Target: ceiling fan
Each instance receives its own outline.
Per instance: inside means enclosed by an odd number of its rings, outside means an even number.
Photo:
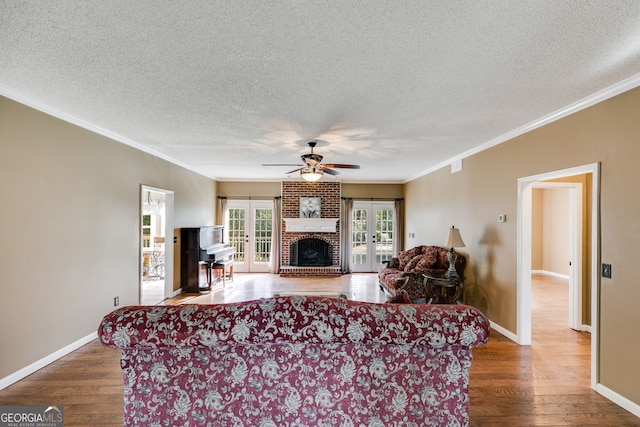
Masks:
[[[263,164],[263,166],[297,166],[299,167],[286,173],[289,174],[300,171],[301,177],[306,181],[313,182],[319,180],[325,172],[330,175],[336,175],[340,174],[332,168],[360,169],[360,165],[342,164],[322,164],[321,162],[324,156],[314,153],[314,148],[317,144],[317,141],[313,140],[308,142],[308,144],[311,149],[311,153],[301,155],[301,157],[303,164]]]

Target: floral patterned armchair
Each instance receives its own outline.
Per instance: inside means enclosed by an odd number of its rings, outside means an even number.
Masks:
[[[484,344],[489,338],[489,321],[473,307],[458,305],[379,304],[350,301],[337,298],[293,296],[271,298],[233,304],[124,307],[105,316],[98,330],[103,345],[121,350],[124,384],[124,426],[181,425],[206,426],[426,426],[468,425],[468,389],[472,347]]]

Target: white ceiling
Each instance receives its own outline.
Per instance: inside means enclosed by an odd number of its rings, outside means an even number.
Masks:
[[[290,167],[263,167],[263,163],[299,163],[309,138],[321,139],[316,152],[325,156],[325,163],[360,163],[362,170],[340,170],[344,182],[405,182],[453,160],[501,142],[549,120],[640,84],[640,1],[602,0],[524,1],[502,0],[458,1],[287,0],[283,1],[205,0],[184,2],[163,0],[27,1],[1,0],[0,5],[0,94],[155,154],[210,177],[223,180],[282,180]]]

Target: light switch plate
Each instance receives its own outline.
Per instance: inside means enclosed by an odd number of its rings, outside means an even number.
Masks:
[[[502,223],[506,222],[506,214],[499,214],[498,217],[498,222]]]
[[[611,278],[612,276],[612,268],[611,264],[607,264],[603,263],[602,266],[602,277],[605,278]]]

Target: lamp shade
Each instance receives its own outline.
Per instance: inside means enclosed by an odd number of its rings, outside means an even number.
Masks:
[[[461,237],[459,229],[456,229],[453,225],[449,230],[448,241],[447,239],[446,247],[452,248],[455,247],[465,247],[465,245]]]

